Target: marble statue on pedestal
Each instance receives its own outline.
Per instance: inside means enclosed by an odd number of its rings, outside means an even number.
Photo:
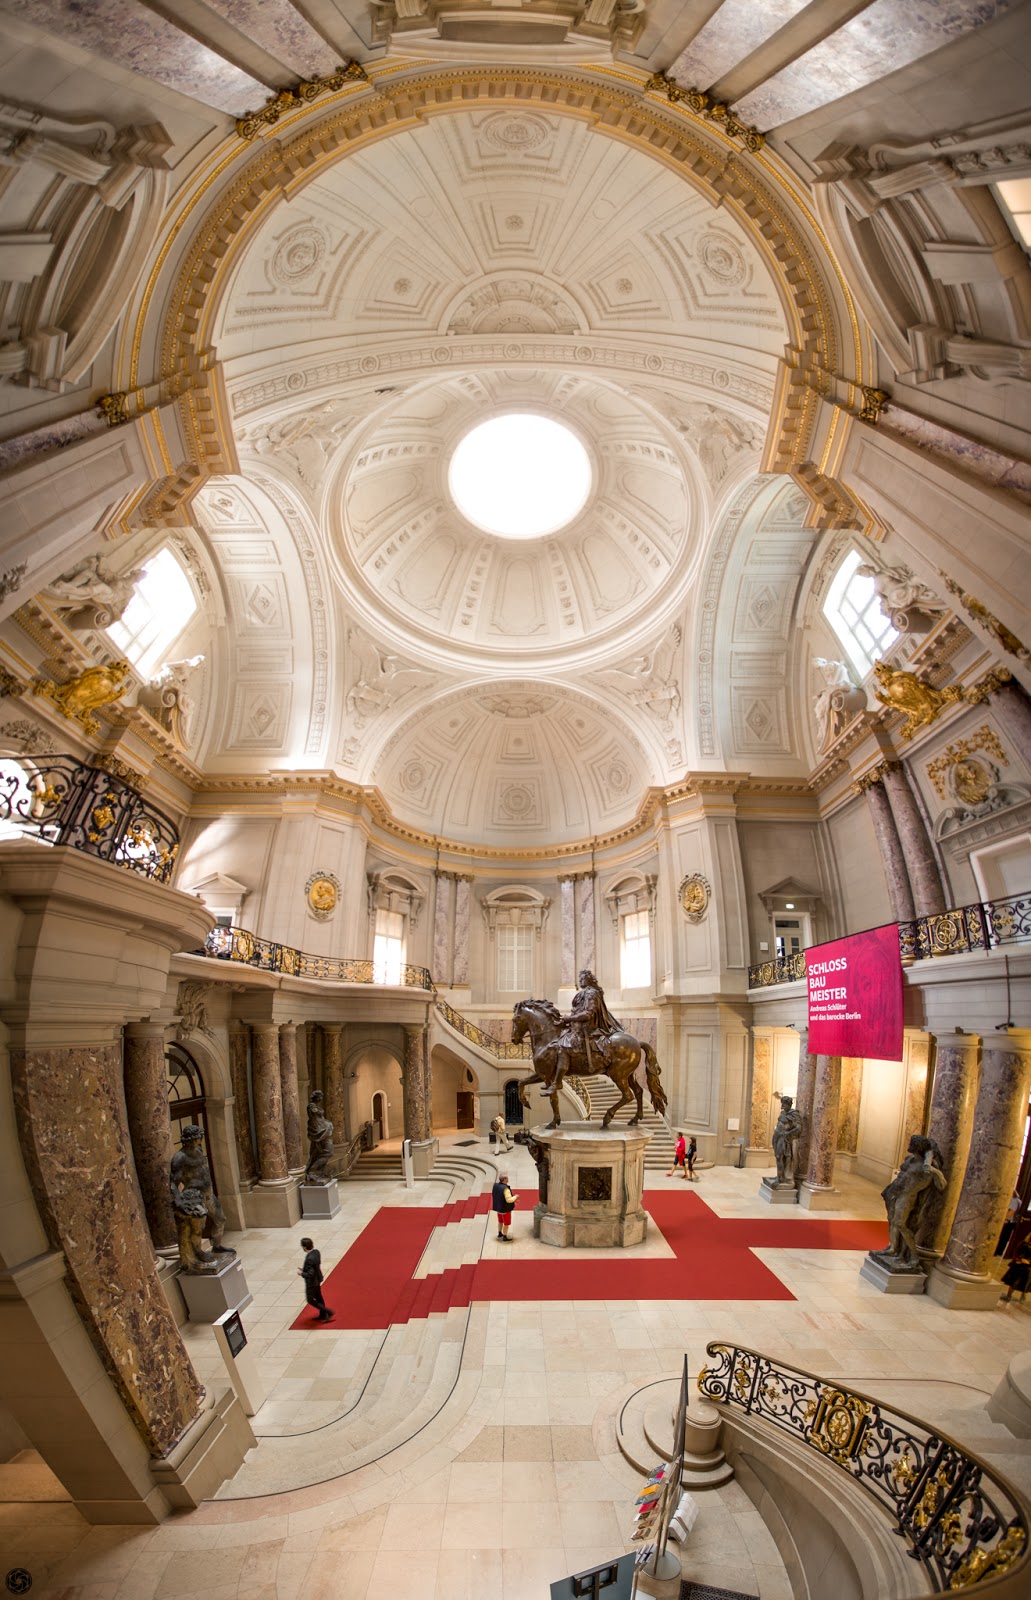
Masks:
[[[172,1208],[177,1228],[181,1271],[191,1274],[219,1272],[236,1254],[235,1250],[222,1244],[226,1221],[220,1202],[214,1192],[209,1164],[203,1148],[203,1129],[195,1123],[183,1128],[180,1150],[173,1155],[170,1166],[170,1184]],[[205,1233],[210,1241],[210,1251],[203,1248]]]
[[[793,1104],[793,1096],[781,1096],[781,1112],[772,1137],[772,1146],[777,1165],[777,1184],[793,1185],[797,1180],[797,1163],[799,1140],[803,1130],[803,1117]]]

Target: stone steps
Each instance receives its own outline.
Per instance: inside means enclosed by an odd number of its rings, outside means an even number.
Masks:
[[[646,1149],[645,1160],[645,1169],[667,1171],[672,1167],[675,1144],[674,1136],[664,1119],[650,1107],[650,1100],[646,1090],[645,1095],[645,1107],[642,1124],[652,1136]],[[618,1102],[619,1096],[614,1084],[604,1076],[588,1079],[588,1088],[591,1100],[591,1121],[600,1121],[605,1112]],[[623,1108],[617,1119],[620,1123],[629,1120],[630,1106]]]

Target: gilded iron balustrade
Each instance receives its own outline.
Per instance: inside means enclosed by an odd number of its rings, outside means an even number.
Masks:
[[[170,818],[149,803],[137,790],[108,771],[86,765],[68,754],[43,757],[8,758],[0,769],[0,820],[23,835],[49,845],[68,846],[163,884],[170,883],[179,847],[179,832]]]
[[[715,1342],[706,1345],[710,1362],[699,1375],[698,1387],[705,1396],[787,1433],[849,1475],[886,1510],[909,1555],[921,1563],[935,1592],[956,1591],[1006,1573],[1016,1576],[1028,1562],[1029,1532],[1027,1515],[1015,1494],[985,1463],[952,1440],[908,1414],[882,1405],[865,1395],[778,1362],[748,1348]]]
[[[436,1010],[455,1031],[499,1060],[524,1059],[531,1056],[529,1041],[515,1042],[498,1039],[458,1012],[447,1003],[438,998],[434,1001]]]
[[[955,908],[899,924],[900,955],[904,966],[924,958],[983,952],[1006,945],[1031,941],[1031,892],[1021,895]],[[790,957],[749,966],[749,989],[806,979],[807,974],[806,955],[804,951]]]
[[[316,956],[262,937],[238,927],[216,927],[206,938],[203,954],[216,959],[242,963],[259,969],[291,976],[354,984],[382,984],[384,979],[376,964],[368,959]],[[405,964],[400,970],[400,985],[433,991],[432,980],[427,968]]]

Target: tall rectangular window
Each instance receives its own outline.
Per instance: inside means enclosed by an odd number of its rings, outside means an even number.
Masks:
[[[496,929],[497,953],[497,987],[500,992],[518,993],[527,996],[531,993],[533,976],[533,952],[534,928],[529,925],[499,925]]]
[[[404,916],[400,913],[379,909],[376,914],[373,958],[375,982],[392,985],[401,985],[405,953],[404,945],[405,935]]]
[[[621,962],[621,988],[626,989],[651,988],[650,918],[647,910],[625,914],[622,919]]]

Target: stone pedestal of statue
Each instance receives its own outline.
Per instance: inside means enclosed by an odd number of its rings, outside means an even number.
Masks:
[[[925,1273],[918,1267],[907,1269],[903,1267],[891,1267],[876,1254],[868,1253],[860,1269],[860,1277],[869,1282],[882,1293],[910,1295],[919,1295],[925,1292],[927,1281]]]
[[[315,1184],[302,1183],[300,1187],[301,1213],[303,1219],[325,1220],[335,1217],[341,1209],[338,1190],[338,1181],[334,1178],[327,1183]]]
[[[193,1322],[211,1324],[229,1311],[242,1309],[252,1302],[240,1258],[234,1255],[217,1273],[189,1273],[181,1270],[176,1277],[187,1307],[189,1320]]]
[[[759,1190],[759,1198],[771,1204],[778,1205],[798,1205],[798,1193],[793,1179],[779,1182],[776,1177],[767,1177],[762,1178]]]
[[[560,1247],[625,1247],[641,1243],[647,1234],[648,1218],[642,1206],[645,1149],[652,1135],[642,1127],[613,1126],[606,1130],[596,1123],[568,1123],[555,1130],[533,1129],[533,1136],[548,1152],[547,1198],[539,1220],[539,1236],[542,1242]]]

